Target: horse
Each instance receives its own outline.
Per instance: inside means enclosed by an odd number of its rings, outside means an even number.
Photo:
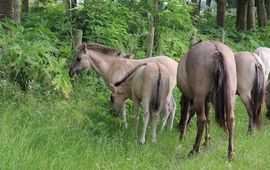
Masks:
[[[248,116],[249,116],[248,133],[252,133],[254,129],[254,124],[259,130],[262,122],[262,117],[261,113],[263,101],[265,90],[265,81],[267,77],[265,74],[265,70],[264,65],[260,57],[256,53],[248,52],[240,52],[235,54],[236,67],[237,75],[237,93],[240,97],[245,106]],[[206,126],[205,141],[206,146],[209,142],[208,139],[210,139],[209,130],[208,131],[210,121],[209,119]],[[190,114],[188,124],[194,115],[194,109],[190,109]],[[210,107],[209,103],[208,107],[206,115],[209,115]],[[191,108],[193,108],[192,105],[191,103]]]
[[[265,66],[265,73],[267,76],[267,80],[266,78],[267,84],[266,82],[265,98],[265,102],[267,110],[266,115],[267,118],[270,119],[270,85],[269,81],[270,65],[270,48],[264,47],[260,47],[256,49],[255,52],[262,60]]]
[[[162,129],[164,128],[166,120],[170,116],[169,122],[169,126],[170,130],[173,126],[173,122],[175,113],[175,107],[176,107],[174,99],[172,95],[172,91],[176,84],[176,80],[177,68],[178,63],[172,59],[166,56],[151,57],[139,60],[130,59],[121,53],[116,50],[116,49],[99,44],[93,43],[84,43],[76,46],[76,56],[74,61],[70,68],[69,75],[70,73],[71,78],[87,69],[92,69],[100,75],[106,83],[107,87],[112,91],[111,100],[113,107],[117,115],[122,115],[122,124],[123,128],[127,128],[126,116],[125,101],[131,97],[131,91],[130,87],[132,78],[131,78],[135,71],[140,67],[146,64],[152,63],[154,62],[162,64],[168,69],[170,73],[169,94],[166,100],[164,107],[162,123]]]
[[[228,157],[232,158],[234,154],[233,138],[234,130],[234,114],[235,96],[237,83],[236,74],[236,67],[234,55],[231,49],[223,43],[209,40],[200,42],[192,46],[190,50],[183,56],[179,62],[177,73],[177,85],[182,93],[181,100],[180,139],[182,139],[186,133],[186,129],[189,113],[190,101],[193,101],[195,110],[197,115],[197,133],[195,142],[192,149],[189,153],[189,157],[199,153],[201,140],[204,128],[209,119],[209,115],[206,115],[209,102],[213,103],[216,111],[216,120],[219,125],[224,128],[225,131],[229,133]]]
[[[157,143],[156,136],[156,129],[159,119],[159,114],[161,110],[164,106],[166,99],[169,93],[170,74],[167,68],[161,64],[155,63],[151,63],[137,69],[132,78],[131,83],[131,92],[133,104],[134,118],[134,131],[136,142],[137,140],[138,132],[139,108],[140,101],[144,111],[143,118],[143,125],[142,134],[140,142],[141,144],[145,144],[145,139],[146,131],[150,116],[151,114],[152,124],[152,143]]]

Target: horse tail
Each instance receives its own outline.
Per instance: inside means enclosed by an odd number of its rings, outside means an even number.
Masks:
[[[153,111],[158,111],[160,107],[161,103],[161,92],[162,80],[162,76],[159,64],[157,64],[158,70],[158,72],[157,83],[154,83],[154,85],[152,89],[150,101],[150,106],[152,107]]]
[[[231,110],[232,109],[230,103],[230,91],[231,85],[230,87],[229,80],[228,71],[224,60],[225,56],[219,51],[214,54],[213,73],[214,84],[212,93],[213,97],[213,103],[215,107],[215,118],[217,123],[226,131],[227,131],[227,127],[225,123],[226,122],[225,118],[225,114],[226,110],[227,112]],[[229,119],[228,117],[227,115],[227,119]],[[228,125],[228,121],[227,124]]]
[[[264,72],[261,65],[257,63],[256,62],[255,68],[256,74],[253,86],[251,93],[251,98],[253,105],[253,121],[257,126],[259,128],[261,127],[262,119],[261,108],[262,110],[262,105],[264,97],[265,90],[264,85]]]

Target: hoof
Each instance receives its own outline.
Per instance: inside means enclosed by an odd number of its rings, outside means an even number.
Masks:
[[[231,161],[232,161],[233,158],[235,153],[233,152],[235,151],[229,151],[228,154],[228,160]]]
[[[157,140],[156,139],[152,139],[152,144],[156,144],[157,142]]]
[[[188,157],[191,158],[197,156],[199,153],[199,151],[196,151],[193,149],[189,152]]]
[[[210,138],[206,140],[205,141],[203,144],[206,148],[209,148],[211,146],[211,142]]]
[[[140,142],[141,145],[144,145],[145,143],[145,139],[141,139]]]

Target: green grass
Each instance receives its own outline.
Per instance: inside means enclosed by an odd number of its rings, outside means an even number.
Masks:
[[[148,129],[147,140],[146,144],[143,146],[135,144],[133,135],[131,102],[128,102],[128,118],[129,126],[128,130],[121,129],[121,120],[113,117],[108,114],[109,106],[109,92],[102,81],[91,73],[90,75],[82,77],[74,83],[75,87],[70,99],[66,100],[54,94],[43,92],[42,93],[32,92],[25,93],[8,86],[5,86],[0,99],[0,169],[245,169],[266,169],[270,168],[268,161],[270,158],[269,152],[270,142],[270,122],[264,118],[262,131],[258,131],[253,135],[247,135],[247,117],[245,109],[238,98],[236,106],[235,141],[236,156],[232,162],[228,162],[227,157],[227,137],[223,130],[212,121],[210,129],[212,142],[210,149],[202,147],[201,154],[194,158],[187,158],[187,154],[191,149],[195,139],[196,132],[195,119],[193,121],[184,140],[180,142],[178,138],[179,136],[176,125],[172,132],[165,132],[158,135],[158,144],[151,144],[150,135],[150,128]],[[175,125],[179,119],[179,106],[178,104],[177,114]],[[179,102],[179,94],[177,89],[176,92],[177,99]]]

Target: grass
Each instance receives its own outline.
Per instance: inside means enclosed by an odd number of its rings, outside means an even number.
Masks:
[[[191,150],[196,134],[195,118],[193,121],[184,140],[180,142],[178,138],[178,131],[175,127],[172,132],[165,132],[158,135],[158,144],[151,144],[150,135],[150,129],[148,129],[147,142],[144,146],[136,145],[134,141],[132,122],[131,102],[128,102],[128,117],[129,127],[127,131],[120,128],[120,120],[113,117],[108,114],[109,106],[109,92],[102,81],[91,72],[90,75],[84,76],[75,82],[75,87],[70,99],[66,100],[54,94],[27,92],[22,92],[6,85],[5,90],[0,99],[0,169],[245,169],[266,169],[270,168],[268,161],[270,157],[268,148],[270,147],[270,132],[269,130],[270,124],[268,120],[264,119],[263,129],[257,132],[253,135],[247,135],[247,116],[243,105],[238,98],[236,106],[235,141],[236,154],[233,162],[228,162],[227,157],[227,137],[223,130],[216,125],[213,121],[210,126],[212,143],[210,148],[206,148],[202,147],[201,154],[194,158],[187,158],[187,154]],[[175,126],[179,119],[179,104],[175,122]],[[179,101],[178,89],[176,91],[177,100]]]

